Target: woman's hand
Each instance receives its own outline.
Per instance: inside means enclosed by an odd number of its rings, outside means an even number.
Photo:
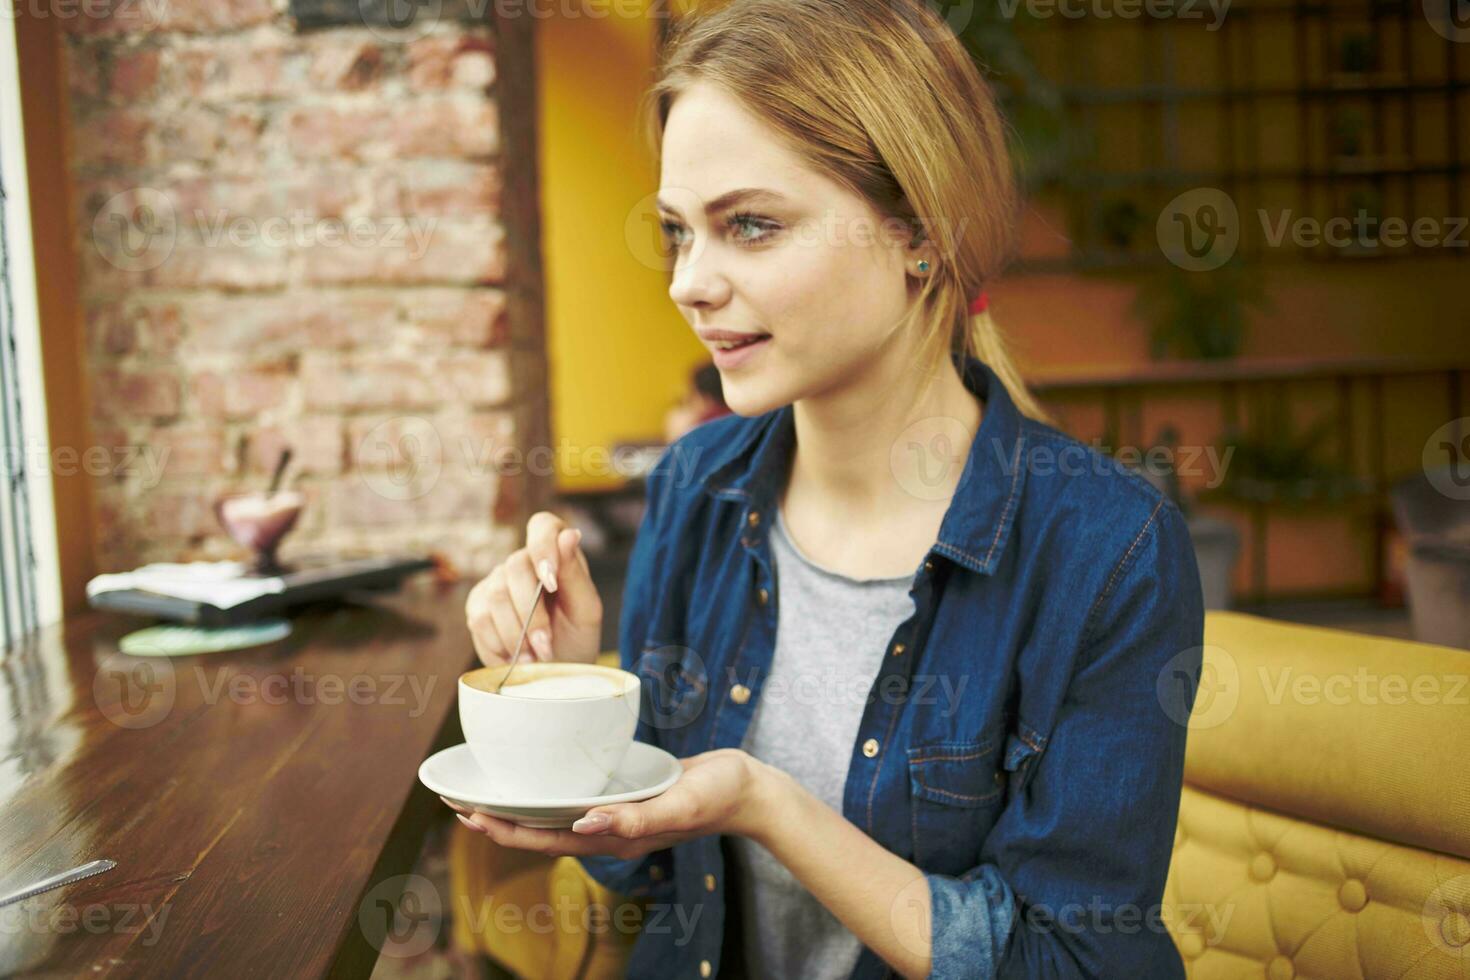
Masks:
[[[581,532],[568,526],[563,519],[549,512],[537,512],[528,521],[525,547],[516,551],[472,588],[466,602],[467,621],[478,657],[487,667],[510,661],[529,613],[531,617],[526,650],[534,659],[594,663],[600,651],[603,608],[580,543]],[[544,584],[547,592],[533,614],[531,609],[538,583]]]
[[[552,855],[610,855],[626,861],[698,837],[723,834],[755,836],[765,810],[766,767],[741,749],[720,749],[679,760],[685,771],[665,793],[646,801],[595,807],[569,830],[526,828],[499,818],[465,810],[447,800],[443,800],[460,814],[461,822],[504,846]],[[594,817],[605,816],[607,821],[599,828]]]

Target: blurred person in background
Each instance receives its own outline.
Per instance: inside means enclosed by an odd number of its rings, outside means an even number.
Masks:
[[[730,414],[730,408],[724,402],[719,372],[713,363],[708,362],[698,366],[691,372],[689,389],[681,401],[670,409],[665,418],[665,440],[671,444],[699,424]]]

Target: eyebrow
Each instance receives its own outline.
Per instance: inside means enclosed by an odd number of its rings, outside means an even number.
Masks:
[[[709,202],[705,207],[706,214],[715,215],[740,204],[753,201],[766,200],[774,203],[784,201],[785,197],[777,191],[761,188],[740,188],[725,193]],[[658,198],[656,205],[659,210],[668,212],[676,216],[682,217],[678,209]]]

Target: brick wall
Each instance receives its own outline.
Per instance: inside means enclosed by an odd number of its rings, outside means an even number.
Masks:
[[[282,446],[294,447],[293,485],[307,494],[307,510],[282,553],[341,548],[441,550],[464,570],[484,571],[515,545],[526,513],[549,484],[525,450],[545,441],[546,415],[530,22],[417,24],[403,32],[357,25],[303,31],[267,0],[140,1],[116,6],[111,16],[75,16],[66,23],[73,191],[84,308],[93,456],[80,462],[95,479],[99,570],[118,570],[146,561],[239,555],[218,528],[210,505],[221,491],[264,487]]]

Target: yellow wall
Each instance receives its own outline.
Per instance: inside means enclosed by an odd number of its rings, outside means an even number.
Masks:
[[[656,19],[617,16],[627,4],[599,8],[609,15],[547,18],[537,27],[541,104],[541,163],[553,440],[558,454],[558,490],[574,491],[619,485],[600,453],[622,440],[661,439],[664,413],[684,392],[693,366],[708,357],[667,295],[667,274],[657,267],[654,239],[657,229],[645,220],[659,177],[634,118],[640,96],[653,77]]]

